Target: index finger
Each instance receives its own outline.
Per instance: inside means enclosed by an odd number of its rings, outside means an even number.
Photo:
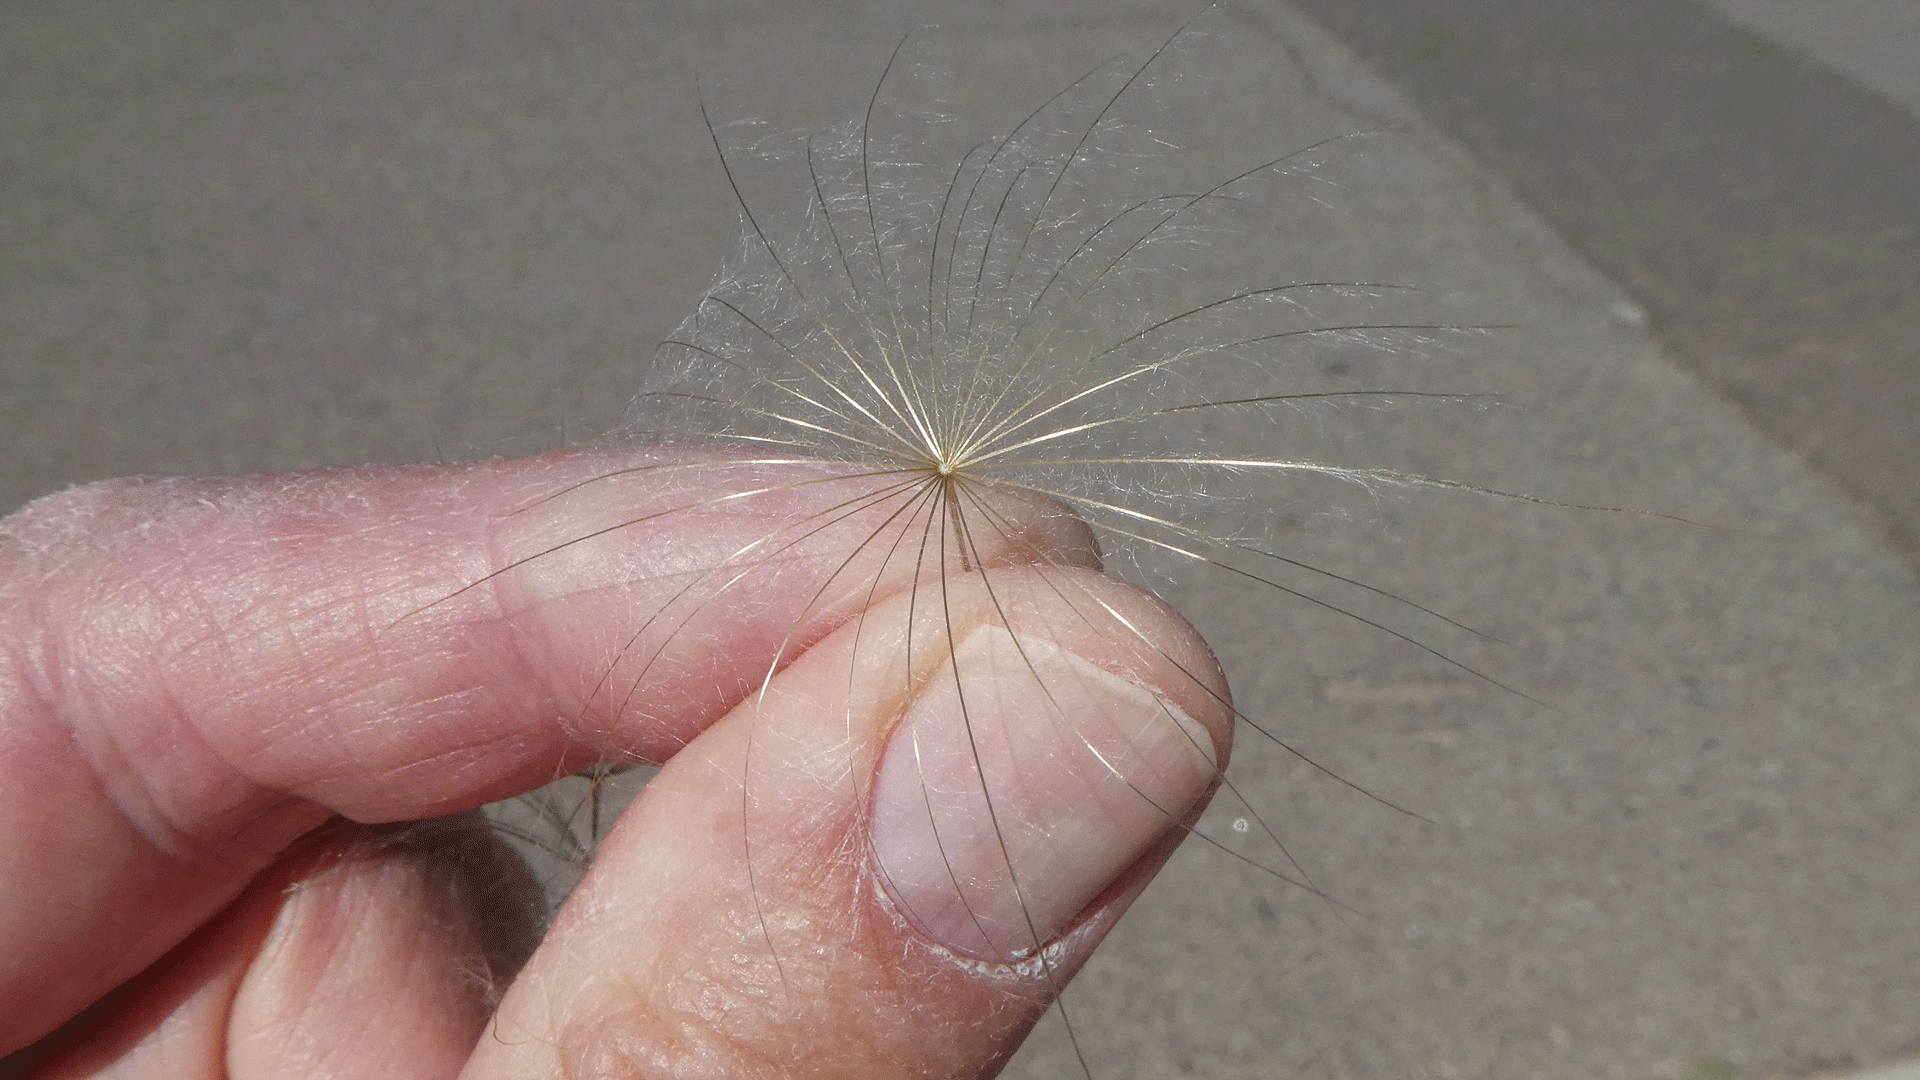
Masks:
[[[437,815],[519,793],[602,756],[663,758],[723,713],[763,676],[859,609],[924,572],[909,561],[884,561],[889,477],[868,470],[689,449],[559,454],[517,462],[359,469],[221,479],[115,481],[62,492],[0,523],[0,915],[0,1054],[34,1040],[158,957],[226,903],[287,844],[334,813],[369,822]],[[1002,514],[1009,528],[979,538],[981,560],[1094,563],[1084,527],[1037,501],[1012,500]]]

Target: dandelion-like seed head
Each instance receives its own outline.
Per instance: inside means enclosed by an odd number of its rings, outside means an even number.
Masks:
[[[1317,410],[1468,401],[1474,394],[1381,385],[1369,358],[1399,359],[1482,329],[1432,317],[1420,290],[1354,276],[1305,273],[1317,251],[1286,252],[1273,243],[1238,274],[1196,273],[1220,237],[1244,234],[1247,207],[1283,203],[1303,218],[1326,211],[1324,163],[1364,141],[1343,132],[1269,156],[1254,153],[1206,179],[1171,181],[1144,167],[1174,151],[1175,126],[1154,122],[1153,104],[1172,82],[1203,77],[1204,67],[1174,56],[1190,40],[1185,29],[1149,56],[1100,64],[1002,131],[943,156],[928,149],[945,120],[928,98],[913,38],[894,53],[860,117],[774,146],[708,118],[716,151],[743,221],[739,241],[718,278],[656,355],[623,432],[637,441],[723,443],[740,452],[715,468],[740,498],[777,495],[794,484],[847,483],[844,503],[776,527],[696,580],[654,623],[691,622],[744,579],[833,530],[865,530],[818,602],[861,591],[871,601],[889,574],[908,564],[913,605],[939,611],[950,577],[971,573],[1007,625],[1012,607],[982,548],[1014,532],[988,493],[1011,490],[1062,506],[1084,520],[1107,567],[1151,586],[1192,573],[1216,574],[1247,592],[1336,613],[1431,660],[1502,688],[1433,638],[1476,632],[1418,603],[1309,562],[1282,540],[1289,514],[1326,491],[1425,488],[1524,498],[1369,462],[1343,463],[1307,449]],[[1258,810],[1220,775],[1230,808],[1218,838],[1194,831],[1244,864],[1325,900]],[[1073,570],[1035,549],[1027,560],[1055,601],[1124,654],[1155,649],[1125,618],[1074,590]],[[643,700],[650,656],[622,654],[601,693],[624,707]],[[1346,781],[1296,751],[1269,721],[1234,712],[1242,725],[1341,785]],[[1177,666],[1199,692],[1232,709],[1211,674]],[[953,634],[920,635],[909,648],[954,650]],[[798,481],[774,478],[826,461],[831,474]],[[776,669],[808,643],[785,641]],[[1044,962],[1046,941],[1032,940],[1026,952]],[[978,777],[989,804],[998,779]]]

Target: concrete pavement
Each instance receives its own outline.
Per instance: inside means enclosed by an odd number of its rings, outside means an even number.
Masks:
[[[1443,361],[1444,383],[1503,396],[1484,413],[1413,412],[1328,441],[1366,459],[1573,502],[1658,509],[1708,524],[1429,497],[1306,516],[1285,539],[1304,556],[1462,619],[1512,645],[1463,644],[1461,655],[1551,706],[1494,690],[1349,621],[1201,582],[1172,596],[1221,650],[1241,705],[1337,772],[1428,819],[1388,811],[1247,738],[1234,781],[1348,915],[1190,844],[1069,996],[1094,1077],[1625,1077],[1789,1076],[1902,1059],[1920,1039],[1920,588],[1883,522],[1899,520],[1901,430],[1875,420],[1912,372],[1848,337],[1861,359],[1799,427],[1756,427],[1821,379],[1751,345],[1745,294],[1710,305],[1653,289],[1576,240],[1620,236],[1656,253],[1667,234],[1607,202],[1577,231],[1557,219],[1570,193],[1482,151],[1475,130],[1512,141],[1456,56],[1453,81],[1433,74],[1417,34],[1378,76],[1292,7],[1232,5],[1206,58],[1219,86],[1180,137],[1222,167],[1348,130],[1399,132],[1338,170],[1340,228],[1261,240],[1302,267],[1428,284],[1449,303],[1525,323]],[[80,480],[132,472],[233,471],[542,449],[612,425],[652,346],[679,319],[731,242],[733,219],[696,105],[696,75],[717,99],[786,124],[819,124],[854,112],[914,11],[891,5],[667,5],[102,3],[0,8],[0,435],[7,452],[0,506]],[[1007,13],[983,4],[935,6],[985,110],[1008,120],[1102,56],[1152,45],[1191,11],[1185,4],[1056,2]],[[1804,341],[1869,326],[1848,312],[1854,294],[1781,263],[1808,305],[1774,313]],[[1008,1075],[1076,1076],[1058,1025],[1047,1025]],[[1890,279],[1871,341],[1920,340],[1912,294]],[[1742,413],[1692,371],[1752,375]],[[1854,451],[1889,480],[1879,519],[1854,498],[1882,491],[1844,465]],[[1305,3],[1377,64],[1383,48],[1324,4]],[[1578,177],[1582,142],[1519,144]],[[1889,89],[1874,120],[1896,134],[1913,112]],[[1686,254],[1711,268],[1721,225],[1708,222]],[[1671,3],[1716,41],[1733,40],[1708,9]],[[1864,147],[1855,172],[1920,168]],[[1810,75],[1840,99],[1872,75]],[[1779,160],[1757,195],[1808,179]],[[1745,249],[1740,281],[1765,281],[1767,258]],[[1245,811],[1226,803],[1213,816],[1223,838]],[[1352,4],[1389,22],[1411,5]],[[1874,257],[1905,266],[1898,237]],[[1520,66],[1480,57],[1489,78]],[[1631,130],[1606,148],[1631,159]],[[1659,115],[1640,97],[1615,111]]]

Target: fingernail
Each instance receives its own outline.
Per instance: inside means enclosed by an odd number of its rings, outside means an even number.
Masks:
[[[989,625],[975,630],[955,648],[951,661],[918,692],[883,752],[871,801],[871,852],[887,891],[903,916],[931,941],[969,957],[1006,962],[1028,956],[1062,932],[1085,907],[1183,817],[1212,784],[1216,760],[1210,734],[1166,699],[1041,639]]]

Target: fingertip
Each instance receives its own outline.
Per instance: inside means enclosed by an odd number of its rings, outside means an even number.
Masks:
[[[1204,646],[1177,616],[1137,591],[1099,575],[1055,566],[968,574],[893,597],[819,642],[667,764],[617,826],[542,950],[503,1003],[496,1038],[481,1047],[473,1076],[585,1071],[612,1063],[682,1076],[978,1075],[1002,1063],[1178,842],[1212,790],[1231,717]],[[918,864],[900,860],[898,803],[927,816]],[[942,735],[924,730],[915,711],[952,711],[962,696],[971,714]]]

